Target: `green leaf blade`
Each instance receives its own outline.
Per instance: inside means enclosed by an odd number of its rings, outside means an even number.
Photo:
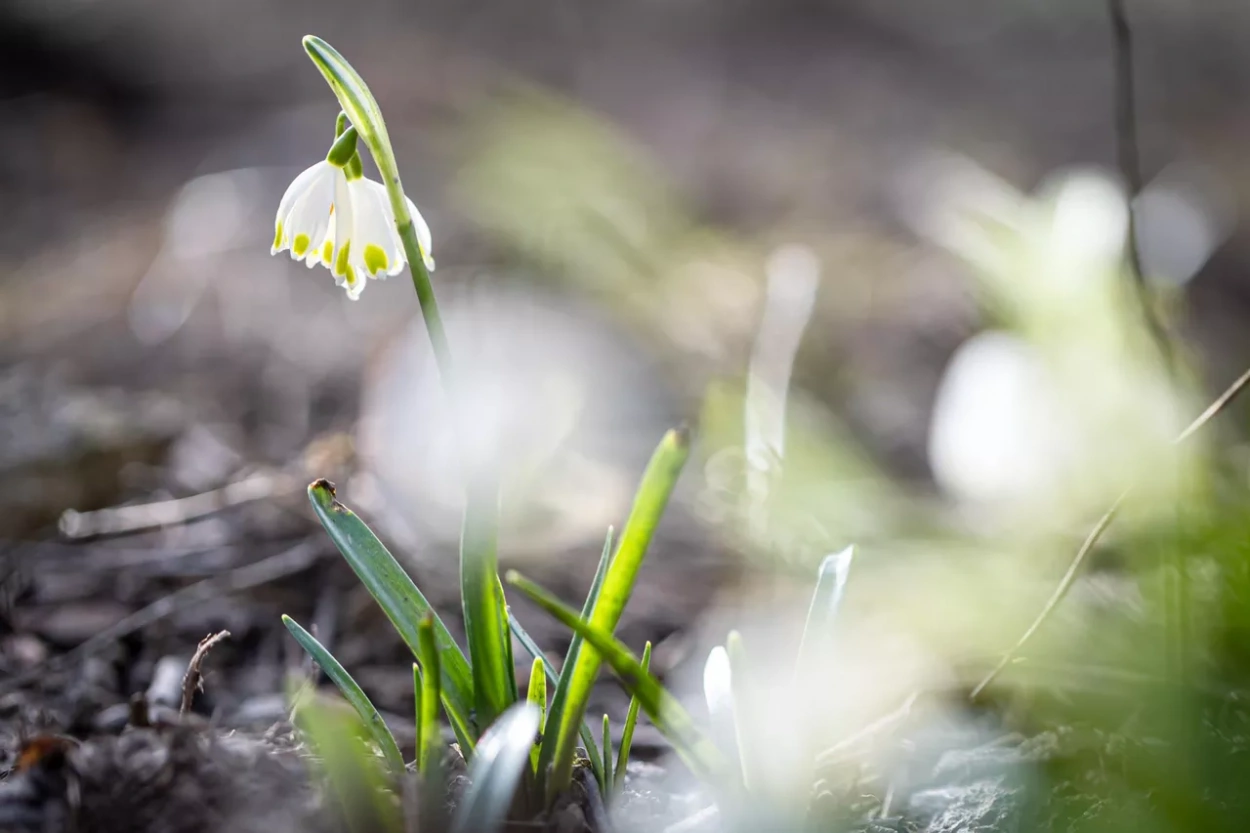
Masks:
[[[474,688],[474,702],[479,725],[489,725],[518,699],[504,596],[498,575],[497,532],[498,494],[493,480],[478,473],[474,478],[467,497],[461,541],[461,594]]]
[[[547,701],[545,667],[544,669],[545,658],[538,656],[534,656],[528,682],[526,700],[539,709],[539,722],[538,731],[541,737],[545,730],[546,722]],[[532,749],[530,755],[532,768],[537,771],[539,757],[540,743],[536,743]]]
[[[359,833],[366,831],[399,831],[402,825],[398,805],[387,798],[389,779],[384,764],[369,747],[370,732],[355,710],[335,701],[318,696],[299,704],[294,720],[317,754],[318,766],[329,782],[331,790],[342,807],[349,830]]]
[[[609,716],[605,712],[603,716],[602,731],[602,780],[600,785],[605,801],[609,800],[613,783],[613,776],[612,745]]]
[[[669,431],[657,447],[645,471],[619,543],[588,617],[592,630],[612,636],[631,593],[649,544],[689,455],[690,439],[688,432],[683,429]],[[586,637],[592,648],[582,650],[563,674],[569,676],[567,697],[562,707],[553,764],[553,785],[556,790],[566,790],[571,780],[575,741],[599,667],[600,659],[592,641]]]
[[[638,698],[641,708],[656,726],[672,744],[674,749],[692,771],[715,785],[728,784],[731,770],[722,754],[679,703],[648,671],[643,669],[640,661],[615,637],[580,619],[574,611],[545,590],[511,570],[506,579],[569,628],[582,634],[585,639],[614,671],[630,694]]]
[[[417,728],[417,739],[418,771],[426,775],[437,772],[442,749],[441,734],[438,723],[438,710],[442,695],[441,689],[440,657],[435,638],[432,617],[427,616],[418,625],[418,658],[420,665],[418,672],[421,684],[418,700],[420,707]]]
[[[624,787],[625,777],[635,729],[641,705],[639,699],[632,695],[623,729],[621,741],[614,772],[614,789],[618,792]],[[640,663],[642,671],[649,673],[652,645],[651,641],[646,641]]]
[[[282,621],[288,630],[305,651],[309,653],[336,686],[359,717],[364,728],[381,750],[391,773],[398,777],[404,773],[404,761],[392,734],[379,713],[362,689],[331,653],[310,633],[288,616],[282,615]]]
[[[518,640],[534,660],[541,663],[547,680],[556,685],[563,681],[563,676],[557,673],[553,664],[515,617],[509,614],[509,624]],[[580,731],[580,735],[595,774],[599,778],[599,752],[589,726],[583,721]],[[549,747],[554,748],[554,737],[550,744],[548,740],[555,732],[547,732],[544,727],[543,740],[540,746],[537,770],[541,782],[544,771],[541,754],[542,750]],[[545,717],[545,726],[555,725],[553,708],[549,708]],[[581,637],[575,637],[579,642]]]
[[[415,657],[419,650],[418,624],[427,614],[432,617],[435,639],[441,658],[441,689],[450,720],[467,728],[470,735],[476,736],[472,717],[473,681],[468,662],[459,646],[427,600],[393,556],[360,518],[336,500],[333,484],[325,480],[317,480],[308,487],[308,495],[315,513],[345,559],[390,620]]]

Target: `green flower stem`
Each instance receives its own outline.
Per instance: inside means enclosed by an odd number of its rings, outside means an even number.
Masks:
[[[461,550],[461,580],[466,632],[469,643],[477,721],[483,727],[491,723],[518,699],[512,663],[512,654],[503,591],[498,576],[496,547],[498,490],[487,460],[476,460],[462,441],[458,443],[465,480],[466,502]],[[433,287],[402,186],[394,153],[380,108],[362,77],[333,47],[311,34],[303,39],[305,50],[331,87],[348,119],[371,153],[386,188],[444,390],[454,413],[464,422],[466,404],[457,391],[450,349]],[[348,129],[335,144],[349,143]]]
[[[409,265],[409,269],[426,327],[445,386],[450,390],[451,370],[451,355],[433,287],[416,235],[414,223],[408,213],[407,206],[397,176],[393,182],[388,180],[386,186],[394,208],[398,226],[398,230]]]
[[[434,291],[408,208],[389,136],[378,104],[361,76],[332,46],[316,36],[308,35],[303,38],[304,48],[337,97],[343,110],[364,141],[374,159],[389,197],[427,330],[443,382],[450,395],[453,377],[450,351]]]

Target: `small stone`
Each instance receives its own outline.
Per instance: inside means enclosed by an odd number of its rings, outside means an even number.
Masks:
[[[912,795],[909,802],[911,814],[923,822],[925,833],[991,833],[995,831],[1012,829],[1012,821],[1019,808],[1020,787],[1005,786],[1003,778],[981,780],[970,784],[925,790]]]
[[[4,654],[13,659],[18,668],[27,668],[35,666],[43,662],[48,657],[48,646],[32,634],[14,634],[4,640],[3,650]]]

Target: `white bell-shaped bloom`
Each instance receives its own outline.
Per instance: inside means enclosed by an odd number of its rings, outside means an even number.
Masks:
[[[310,268],[319,263],[327,267],[353,301],[363,292],[367,277],[381,278],[401,272],[406,260],[387,192],[383,184],[358,176],[358,165],[355,172],[323,159],[296,177],[281,200],[276,219],[272,254],[289,249],[292,259],[301,260]],[[412,202],[408,200],[408,207],[427,270],[435,267],[430,255],[431,239],[429,228]]]
[[[397,274],[401,271],[406,261],[402,242],[386,188],[381,183],[362,177],[348,181],[349,195],[352,201],[355,230],[348,264],[351,271],[374,278],[380,278]],[[430,255],[431,237],[429,228],[414,204],[405,197],[423,259],[428,270],[434,270],[434,261]]]

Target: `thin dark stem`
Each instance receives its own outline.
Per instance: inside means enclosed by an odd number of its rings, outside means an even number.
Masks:
[[[1133,36],[1122,0],[1107,0],[1112,33],[1114,72],[1115,125],[1117,165],[1126,187],[1129,206],[1126,253],[1126,262],[1146,325],[1167,366],[1171,369],[1174,357],[1167,331],[1155,311],[1141,262],[1137,220],[1131,204],[1144,188],[1137,124]]]
[[[1143,318],[1167,371],[1175,374],[1175,359],[1165,327],[1156,313],[1142,267],[1138,227],[1133,201],[1144,189],[1137,126],[1133,35],[1125,9],[1125,0],[1107,0],[1112,33],[1115,85],[1115,127],[1119,168],[1128,191],[1129,204],[1126,252],[1126,262],[1142,311]],[[1165,652],[1169,665],[1178,671],[1186,664],[1184,655],[1188,626],[1188,587],[1185,559],[1180,551],[1170,547],[1163,557],[1163,568],[1160,572],[1163,586]]]

